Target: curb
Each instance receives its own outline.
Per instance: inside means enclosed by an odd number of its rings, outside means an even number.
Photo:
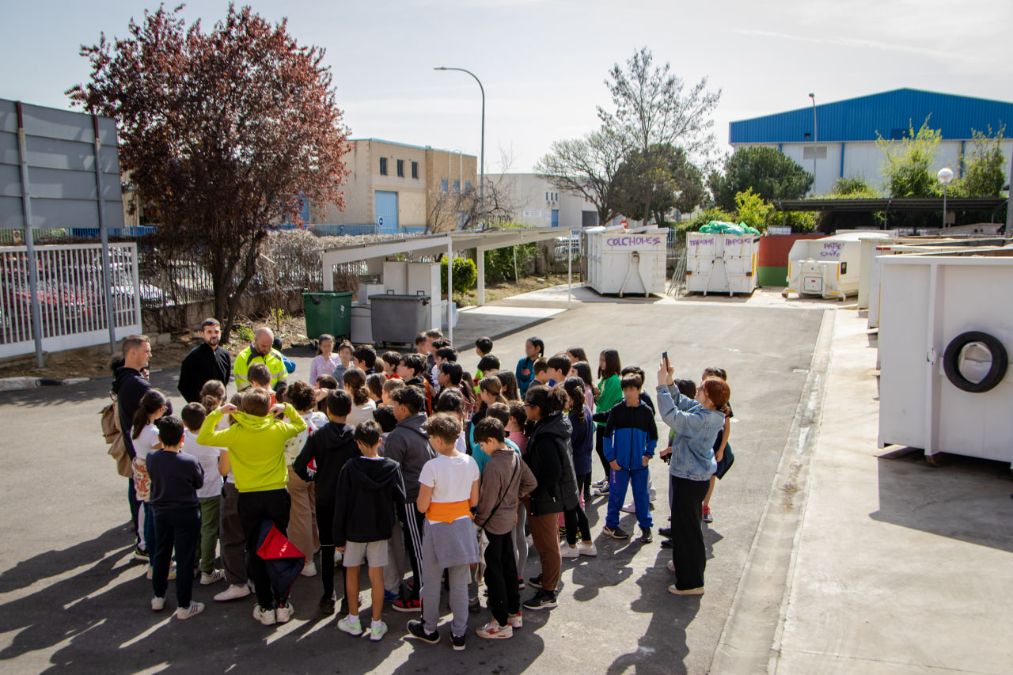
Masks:
[[[798,541],[808,496],[809,469],[819,432],[831,361],[836,309],[825,309],[807,376],[773,483],[709,669],[711,673],[738,674],[772,673],[776,671],[791,579],[794,575]]]
[[[61,380],[49,378],[21,377],[13,377],[9,378],[0,378],[0,392],[14,391],[18,391],[48,386],[62,386],[78,384],[90,381],[90,378],[69,378]]]

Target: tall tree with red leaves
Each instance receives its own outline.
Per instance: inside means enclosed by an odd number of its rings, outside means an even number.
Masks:
[[[97,45],[83,46],[81,52],[91,63],[91,81],[67,90],[72,102],[90,112],[114,117],[118,122],[122,168],[128,171],[142,198],[157,214],[157,245],[164,258],[193,261],[203,266],[213,279],[214,311],[223,322],[226,339],[232,327],[243,295],[257,271],[257,263],[271,222],[298,221],[302,198],[343,205],[340,187],[348,173],[342,158],[347,151],[348,132],[336,103],[330,70],[322,64],[324,52],[321,48],[300,46],[288,32],[285,20],[274,25],[245,7],[229,6],[227,16],[206,33],[198,20],[187,26],[180,6],[171,11],[162,6],[129,25],[129,37],[108,41],[103,33]]]

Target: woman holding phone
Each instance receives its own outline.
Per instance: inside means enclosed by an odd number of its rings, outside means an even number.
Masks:
[[[664,357],[659,368],[657,393],[658,409],[663,421],[677,433],[673,442],[669,471],[672,500],[672,543],[673,559],[669,569],[676,573],[676,583],[668,587],[669,592],[675,595],[702,595],[704,591],[704,574],[706,563],[706,554],[701,525],[701,506],[716,468],[714,452],[714,439],[724,427],[725,415],[720,410],[730,398],[730,391],[726,382],[714,377],[707,377],[698,388],[695,400],[682,395],[675,385],[674,370]]]

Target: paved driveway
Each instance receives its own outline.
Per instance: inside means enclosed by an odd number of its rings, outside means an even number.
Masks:
[[[314,617],[320,587],[318,578],[298,580],[293,597],[297,620],[277,628],[262,628],[251,620],[252,600],[222,605],[211,602],[212,589],[196,587],[196,599],[210,603],[205,614],[185,623],[150,613],[143,566],[130,563],[125,480],[117,476],[99,433],[98,412],[105,400],[106,382],[0,394],[4,436],[0,451],[0,530],[5,536],[0,559],[0,666],[9,673],[71,667],[77,672],[178,671],[395,672],[590,672],[699,673],[707,670],[725,620],[780,457],[811,357],[823,310],[704,304],[583,304],[532,329],[545,340],[550,353],[581,344],[591,355],[608,346],[619,348],[625,363],[640,364],[647,372],[651,393],[660,352],[667,350],[680,376],[698,378],[704,366],[717,365],[728,369],[736,414],[731,440],[738,460],[714,497],[715,524],[705,529],[709,552],[706,595],[701,599],[676,598],[667,594],[666,552],[657,545],[619,544],[599,538],[599,558],[565,562],[559,608],[550,612],[526,612],[524,629],[506,643],[487,643],[471,635],[466,653],[452,652],[447,641],[436,647],[401,641],[406,617],[387,611],[391,632],[379,645],[354,640]],[[651,466],[659,497],[655,518],[662,524],[667,513],[665,466],[658,461]],[[521,355],[525,333],[498,340],[495,351],[507,365]],[[593,533],[600,533],[605,508],[600,499],[590,511]],[[154,373],[155,385],[175,394],[174,373]],[[464,347],[464,366],[475,366],[473,351]],[[301,359],[297,375],[308,372],[308,360]],[[472,618],[472,628],[487,618],[485,612]],[[625,516],[624,527],[633,528],[633,516]],[[537,571],[535,556],[527,572]]]

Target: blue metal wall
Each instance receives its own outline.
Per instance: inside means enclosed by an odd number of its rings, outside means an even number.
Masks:
[[[990,125],[994,132],[1004,125],[1013,128],[1013,103],[909,89],[900,89],[816,106],[817,126],[817,140],[821,142],[874,141],[878,134],[886,138],[897,137],[912,125],[917,129],[928,116],[931,128],[940,129],[944,139],[972,139],[972,130],[986,132]],[[789,143],[810,141],[813,128],[813,107],[805,108],[729,123],[729,140],[730,144],[769,143]]]

